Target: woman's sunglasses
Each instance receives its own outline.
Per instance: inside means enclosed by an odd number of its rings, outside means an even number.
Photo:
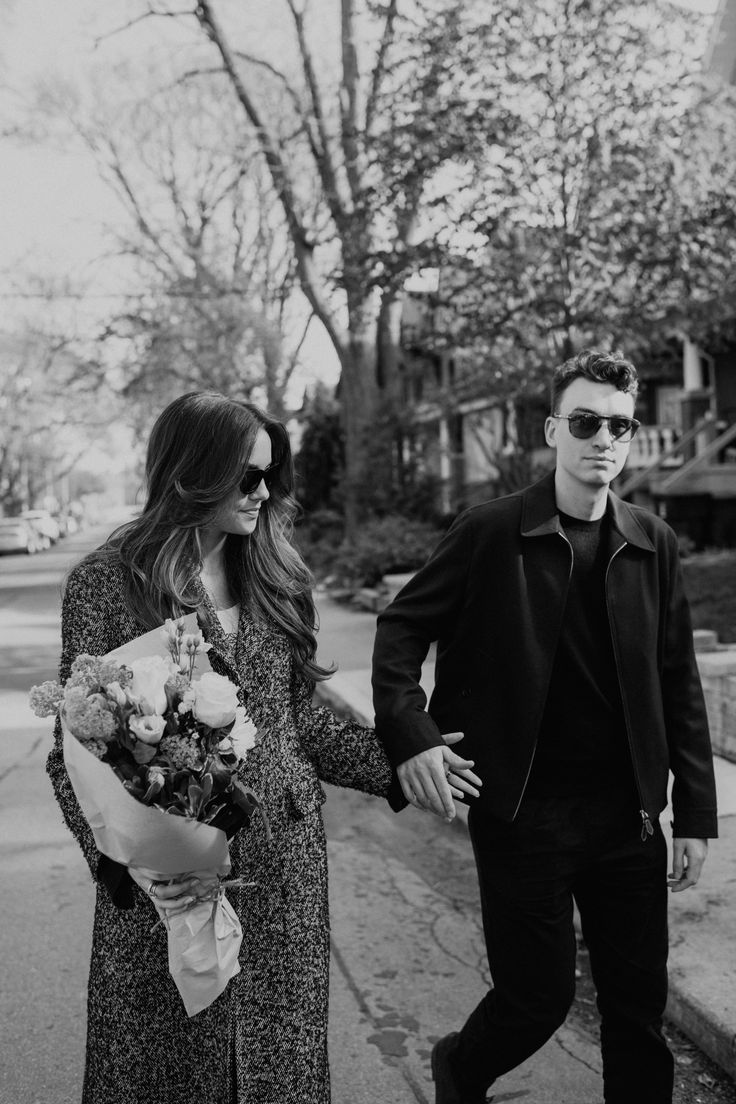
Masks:
[[[578,411],[570,415],[552,414],[553,417],[567,420],[570,432],[573,437],[580,439],[590,439],[596,435],[604,423],[606,423],[612,438],[620,441],[631,440],[641,424],[638,420],[620,415],[602,416],[589,412]]]
[[[281,465],[275,462],[264,469],[256,468],[248,468],[239,485],[240,492],[244,495],[250,495],[256,490],[262,481],[265,483],[266,487],[270,490],[278,477]]]

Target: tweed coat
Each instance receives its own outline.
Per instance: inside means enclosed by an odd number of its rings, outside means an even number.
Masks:
[[[83,1104],[327,1104],[330,1098],[327,1041],[329,942],[326,847],[320,806],[325,797],[319,779],[387,796],[392,776],[388,762],[372,731],[311,706],[311,686],[297,670],[286,638],[271,624],[257,623],[243,607],[236,640],[226,638],[203,591],[204,632],[213,646],[209,656],[213,668],[233,679],[247,694],[248,710],[265,735],[249,755],[241,777],[264,801],[272,835],[270,844],[257,817],[230,842],[232,874],[255,884],[227,892],[244,929],[239,973],[210,1007],[189,1019],[168,972],[165,929],[150,930],[158,917],[152,903],[124,872],[132,908],[116,908],[100,878],[100,856],[72,791],[63,761],[59,730],[47,766],[65,821],[80,844],[97,887],[88,995],[88,1022]],[[79,565],[69,576],[63,600],[61,678],[66,679],[73,659],[80,653],[104,654],[146,631],[124,607],[122,567],[114,561]]]

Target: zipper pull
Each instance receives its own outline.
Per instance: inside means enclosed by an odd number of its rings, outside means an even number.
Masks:
[[[642,821],[641,834],[641,838],[643,842],[654,834],[654,830],[649,815],[644,809],[639,810]]]

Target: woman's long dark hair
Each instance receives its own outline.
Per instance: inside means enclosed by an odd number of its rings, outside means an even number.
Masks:
[[[267,617],[288,637],[298,666],[309,679],[322,680],[332,673],[316,663],[316,616],[312,595],[312,577],[290,540],[297,507],[293,494],[293,467],[290,444],[285,426],[254,405],[212,392],[190,392],[172,401],[156,420],[149,439],[146,464],[147,500],[141,516],[116,530],[91,559],[118,557],[127,572],[127,598],[132,614],[150,629],[162,624],[164,619],[201,606],[201,593],[196,583],[202,563],[200,529],[212,522],[224,500],[235,492],[243,476],[259,430],[266,431],[272,443],[272,462],[279,465],[278,479],[270,488],[270,497],[262,503],[255,531],[248,537],[227,536],[224,560],[231,590],[241,604],[247,604],[255,617]]]

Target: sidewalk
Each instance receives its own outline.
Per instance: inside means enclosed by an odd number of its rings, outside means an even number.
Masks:
[[[325,809],[330,867],[331,952],[329,1041],[333,1104],[428,1104],[435,1096],[428,1065],[431,1044],[453,1026],[489,985],[471,855],[461,832],[411,809],[397,818],[383,802],[356,791],[330,787]],[[59,652],[58,581],[66,566],[54,551],[0,576],[0,719],[0,882],[8,890],[0,896],[0,951],[5,965],[0,995],[3,1044],[0,1048],[0,1104],[67,1104],[80,1098],[84,1056],[86,997],[94,892],[81,852],[63,823],[43,767],[51,743],[51,723],[34,718],[28,707],[27,686],[54,674]],[[593,1039],[574,1025],[566,1025],[524,1068],[507,1075],[498,1101],[524,1098],[558,1104],[589,1104],[600,1097],[600,1059]],[[373,633],[373,619],[336,610],[323,640],[349,669],[365,664]]]
[[[381,802],[354,791],[331,788],[324,809],[328,832],[332,942],[330,1045],[334,1104],[429,1104],[434,1090],[428,1074],[431,1042],[454,1026],[489,985],[471,852],[461,820],[453,827],[410,809],[396,817]],[[0,1020],[5,1026],[0,1064],[0,1104],[66,1104],[80,1097],[84,1047],[86,986],[94,891],[81,852],[61,821],[44,769],[52,729],[32,716],[27,705],[27,686],[53,674],[58,656],[58,580],[64,556],[54,551],[23,568],[26,590],[14,592],[0,606],[0,881],[10,889],[0,899],[0,927],[5,970],[0,991]],[[734,1016],[726,1006],[734,985],[736,938],[731,919],[736,898],[733,856],[736,852],[736,797],[726,809],[727,778],[720,780],[723,840],[714,846],[701,887],[673,899],[673,994],[675,1019],[729,1071],[733,1071]],[[497,1100],[528,1099],[557,1104],[590,1104],[601,1097],[600,1055],[591,1035],[570,1022],[529,1062],[504,1077]],[[375,626],[375,615],[321,601],[320,660],[339,661],[341,672],[323,688],[341,709],[354,705],[368,718],[371,714],[368,668]],[[0,597],[12,580],[0,574]],[[719,764],[732,777],[736,768]]]
[[[711,842],[708,860],[698,888],[670,896],[670,992],[667,1012],[670,1019],[732,1077],[736,1080],[736,764],[716,757],[716,773],[719,809],[719,840]],[[319,657],[323,663],[335,662],[340,668],[331,680],[318,686],[319,697],[338,712],[351,713],[366,724],[373,724],[370,681],[370,663],[375,625],[375,615],[335,603],[325,597],[317,597],[320,620]],[[425,664],[422,683],[429,695],[432,684],[433,659]],[[458,831],[466,831],[466,812],[462,808],[455,823]],[[661,817],[668,836],[670,817],[668,808]]]

